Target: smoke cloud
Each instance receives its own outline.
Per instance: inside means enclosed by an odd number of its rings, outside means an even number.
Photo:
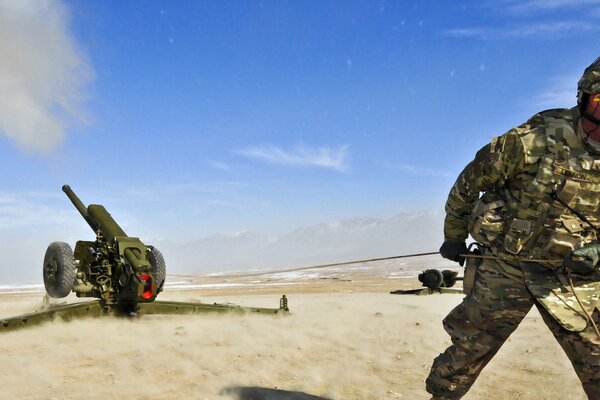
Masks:
[[[46,152],[55,148],[65,136],[65,130],[69,123],[83,120],[81,105],[84,85],[91,79],[93,73],[69,29],[69,12],[65,4],[57,0],[0,0],[0,131],[23,149]]]

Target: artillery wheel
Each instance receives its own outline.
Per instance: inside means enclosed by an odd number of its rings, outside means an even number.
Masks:
[[[166,267],[164,258],[162,254],[156,247],[152,246],[148,246],[150,250],[148,254],[148,259],[152,267],[152,271],[156,281],[159,292],[162,291],[166,276]]]
[[[45,254],[43,268],[43,276],[45,289],[49,296],[56,298],[62,298],[67,296],[73,289],[75,281],[76,270],[73,252],[69,244],[62,242],[53,242],[48,247]]]
[[[439,289],[442,285],[444,281],[444,277],[441,271],[434,269],[429,269],[424,271],[418,275],[418,280],[426,287],[432,289]]]

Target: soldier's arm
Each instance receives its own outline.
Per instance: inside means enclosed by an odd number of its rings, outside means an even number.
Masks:
[[[543,119],[537,115],[531,120],[499,137],[493,139],[491,143],[485,146],[477,152],[475,159],[468,164],[458,177],[449,194],[445,208],[446,212],[446,217],[444,225],[444,235],[446,240],[464,241],[468,236],[468,219],[475,202],[479,199],[479,194],[495,187],[501,187],[509,180],[523,170],[525,163],[525,149],[522,138],[527,135],[534,134],[536,130],[543,129]]]

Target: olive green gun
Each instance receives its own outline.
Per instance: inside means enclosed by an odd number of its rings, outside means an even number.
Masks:
[[[87,208],[67,184],[61,188],[97,236],[95,241],[77,241],[74,252],[66,242],[54,242],[49,245],[44,258],[43,273],[44,283],[47,293],[52,297],[58,298],[65,297],[73,291],[78,297],[92,297],[100,299],[103,305],[113,307],[118,306],[124,311],[136,312],[138,303],[152,302],[163,288],[166,272],[164,259],[159,250],[152,246],[147,246],[138,238],[128,236],[102,205],[91,204]]]

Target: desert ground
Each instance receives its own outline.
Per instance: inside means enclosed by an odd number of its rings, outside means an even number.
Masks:
[[[438,294],[423,296],[389,294],[390,290],[419,287],[415,275],[423,264],[386,262],[375,265],[358,265],[316,270],[262,274],[258,272],[199,276],[169,276],[169,284],[159,299],[228,303],[246,306],[278,307],[280,295],[287,294],[291,315],[242,315],[142,316],[134,319],[120,318],[84,319],[68,322],[55,321],[17,331],[0,333],[1,399],[107,399],[312,400],[429,399],[423,385],[433,358],[450,344],[440,320],[463,299],[461,294]],[[580,400],[586,398],[568,361],[534,309],[486,369],[465,399],[563,399]],[[35,285],[29,288],[4,286],[0,292],[0,318],[33,311],[40,306],[43,290]]]

